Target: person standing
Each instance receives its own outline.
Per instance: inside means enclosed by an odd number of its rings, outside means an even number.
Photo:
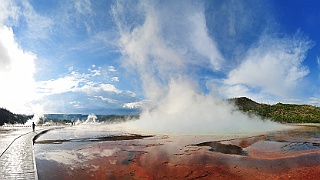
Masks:
[[[32,127],[34,133],[35,131],[35,124],[36,123],[32,122]]]

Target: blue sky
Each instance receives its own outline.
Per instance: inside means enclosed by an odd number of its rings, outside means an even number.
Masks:
[[[264,1],[245,0],[231,1],[117,1],[101,0],[97,1],[83,0],[48,0],[44,1],[32,0],[27,1],[9,0],[0,0],[0,107],[4,107],[16,113],[32,114],[37,112],[50,113],[93,113],[97,114],[132,113],[140,109],[152,109],[175,92],[182,94],[187,89],[194,89],[196,94],[209,95],[218,99],[246,96],[258,102],[273,104],[278,102],[303,104],[320,105],[320,81],[320,35],[320,2],[313,0],[304,1],[300,0]],[[182,95],[181,102],[185,101]]]

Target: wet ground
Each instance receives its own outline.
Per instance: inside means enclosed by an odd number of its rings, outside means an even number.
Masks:
[[[0,180],[22,179],[38,179],[37,172],[33,150],[33,138],[46,129],[41,128],[37,128],[35,132],[32,131],[31,127],[17,126],[1,126],[0,129]]]
[[[6,127],[0,126],[0,155],[4,152],[11,143],[18,137],[31,131],[31,128],[29,127]]]
[[[214,135],[204,136],[135,134],[128,133],[107,125],[84,125],[50,131],[38,138],[35,145],[36,157],[39,179],[198,179],[316,179],[320,178],[320,127],[306,127],[298,126],[293,129],[252,135],[226,135],[220,136]]]

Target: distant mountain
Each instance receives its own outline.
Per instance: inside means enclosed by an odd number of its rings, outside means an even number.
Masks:
[[[45,114],[44,117],[45,119],[50,120],[60,121],[64,120],[68,120],[72,121],[77,120],[84,120],[86,119],[88,115],[78,114]]]
[[[278,103],[274,105],[265,104],[261,104],[254,101],[246,97],[242,97],[238,98],[229,99],[228,101],[235,104],[240,110],[251,115],[257,115],[263,118],[267,118],[277,122],[288,123],[320,123],[320,108],[315,106],[307,105],[288,104]]]
[[[21,123],[19,124],[24,124],[30,117],[23,115],[15,114],[6,109],[2,108],[0,108],[0,126],[4,125],[4,123],[10,124]]]

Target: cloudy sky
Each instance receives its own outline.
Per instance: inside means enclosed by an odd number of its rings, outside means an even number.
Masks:
[[[13,0],[0,0],[0,107],[6,108],[15,113],[31,114],[40,111],[46,113],[87,113],[104,114],[136,112],[140,108],[153,107],[164,99],[172,96],[172,91],[180,94],[191,88],[198,93],[221,99],[246,96],[258,102],[273,104],[277,102],[320,105],[320,35],[320,3],[316,0],[264,0],[248,0],[176,1],[166,0],[162,1],[56,0],[31,0],[27,1]]]

